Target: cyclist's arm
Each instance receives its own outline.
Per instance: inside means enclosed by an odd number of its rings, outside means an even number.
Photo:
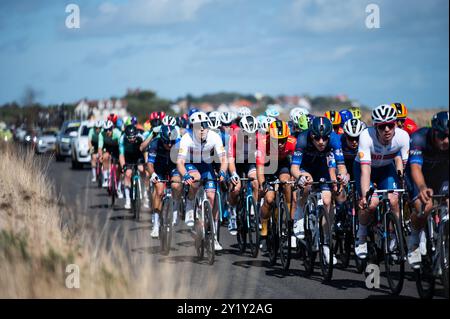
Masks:
[[[144,133],[144,141],[141,143],[140,147],[140,151],[143,152],[145,150],[152,140],[154,136],[154,135],[151,131]]]
[[[427,189],[427,187],[424,176],[422,170],[422,166],[418,164],[410,164],[411,170],[411,176],[413,181],[419,190],[421,191],[425,189]]]
[[[154,163],[150,162],[148,162],[147,165],[147,170],[150,176],[155,172],[154,165]]]
[[[360,143],[358,149],[358,154],[361,170],[360,185],[361,183],[361,193],[364,197],[368,191],[370,187],[371,167],[371,146],[373,142],[367,130],[362,132],[360,139]]]
[[[397,156],[395,156],[394,161],[397,173],[399,170],[400,172],[403,176],[404,164],[404,163],[401,156],[399,155]]]
[[[104,134],[100,133],[98,139],[98,153],[99,157],[102,157],[103,151],[103,143],[104,145],[103,135]]]
[[[120,154],[119,156],[119,160],[120,166],[123,168],[124,167],[126,163],[125,160],[125,156],[122,154]]]
[[[371,166],[366,164],[361,164],[361,181],[360,179],[361,185],[361,195],[362,193],[364,197],[368,190],[369,192],[370,186]]]
[[[214,149],[215,153],[219,158],[220,164],[220,170],[224,172],[226,172],[228,168],[228,163],[225,149],[220,135],[216,133],[216,134],[212,135],[214,136]]]

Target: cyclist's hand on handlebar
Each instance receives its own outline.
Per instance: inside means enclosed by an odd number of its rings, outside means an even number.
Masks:
[[[237,185],[240,179],[239,175],[235,172],[231,175],[230,179],[231,181],[234,185]]]
[[[359,208],[363,210],[367,209],[368,205],[367,200],[365,196],[362,196],[362,197],[359,202]]]
[[[150,181],[153,183],[157,183],[159,181],[159,177],[154,171],[151,176]]]
[[[343,183],[343,185],[347,185],[350,179],[350,178],[349,174],[344,174],[346,175],[340,174],[339,175],[338,173],[337,178],[338,181]]]
[[[227,176],[226,172],[225,172],[221,170],[219,173],[218,178],[219,176],[219,181],[222,182],[224,182],[226,179],[226,174]]]
[[[426,203],[430,201],[434,193],[432,189],[430,188],[424,188],[420,190],[419,194],[419,198],[421,202],[425,204]]]
[[[305,187],[307,182],[307,176],[303,175],[302,175],[298,178],[297,183],[300,187]]]

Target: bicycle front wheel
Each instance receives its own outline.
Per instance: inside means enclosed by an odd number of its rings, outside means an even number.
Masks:
[[[205,233],[204,244],[208,262],[211,266],[214,262],[215,258],[215,248],[214,250],[215,237],[214,224],[215,222],[213,216],[211,207],[209,201],[204,202],[203,212],[204,220]]]
[[[440,265],[442,273],[442,282],[444,289],[445,297],[449,299],[449,259],[448,261],[449,255],[449,229],[448,220],[444,221],[441,221],[440,241],[439,245],[440,259]]]
[[[248,210],[246,216],[247,216],[248,224],[247,230],[249,239],[249,244],[252,257],[255,258],[258,256],[260,240],[259,223],[259,213],[256,208],[256,205],[253,198],[249,198],[249,203]]]
[[[385,223],[384,228],[385,232],[384,249],[384,258],[387,281],[393,295],[399,295],[403,287],[405,270],[404,269],[405,264],[404,255],[404,250],[402,232],[399,219],[390,211],[388,211],[385,216]]]
[[[290,222],[290,214],[287,208],[287,206],[284,200],[279,200],[278,210],[279,214],[278,221],[279,248],[279,250],[281,263],[284,270],[288,270],[290,265],[291,253],[291,237],[292,235]]]
[[[170,251],[172,236],[172,221],[173,213],[172,215],[173,207],[173,203],[172,198],[166,197],[163,202],[162,210],[161,214],[160,223],[160,227],[161,231],[160,236],[160,241],[161,253],[164,255],[168,255]]]
[[[328,215],[324,207],[320,206],[319,209],[319,234],[320,238],[319,243],[319,257],[322,275],[325,281],[331,280],[333,272],[333,243],[332,236],[331,223]],[[328,248],[328,257],[324,250]]]
[[[237,238],[238,248],[240,253],[243,254],[245,251],[247,243],[247,236],[246,217],[246,213],[244,205],[238,205],[236,213],[237,233],[236,240]]]
[[[267,242],[267,247],[269,258],[269,262],[270,266],[274,266],[276,262],[278,250],[279,243],[278,240],[279,238],[278,233],[278,229],[276,215],[276,208],[272,207],[271,217],[269,218],[268,223],[268,230],[266,242]]]
[[[426,238],[426,245],[427,253],[424,257],[422,254],[422,260],[420,269],[415,270],[416,280],[416,285],[420,298],[425,299],[430,299],[433,297],[435,285],[435,278],[433,274],[433,258],[432,239],[430,235],[430,230],[434,231],[435,227],[433,217],[429,216],[424,230]]]

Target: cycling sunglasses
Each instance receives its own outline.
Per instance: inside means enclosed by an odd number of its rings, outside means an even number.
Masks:
[[[312,138],[316,141],[321,141],[319,140],[327,141],[329,140],[329,136],[312,136]]]
[[[384,131],[386,128],[387,127],[391,130],[395,128],[396,124],[394,123],[384,123],[386,124],[381,124],[377,125],[377,129],[382,130],[380,131]]]
[[[347,137],[348,141],[353,142],[357,142],[359,141],[359,137],[355,137],[349,136],[347,134],[346,139]]]

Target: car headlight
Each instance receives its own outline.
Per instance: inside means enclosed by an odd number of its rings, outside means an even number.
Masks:
[[[38,144],[41,145],[43,144],[43,141],[42,140],[38,140]]]

